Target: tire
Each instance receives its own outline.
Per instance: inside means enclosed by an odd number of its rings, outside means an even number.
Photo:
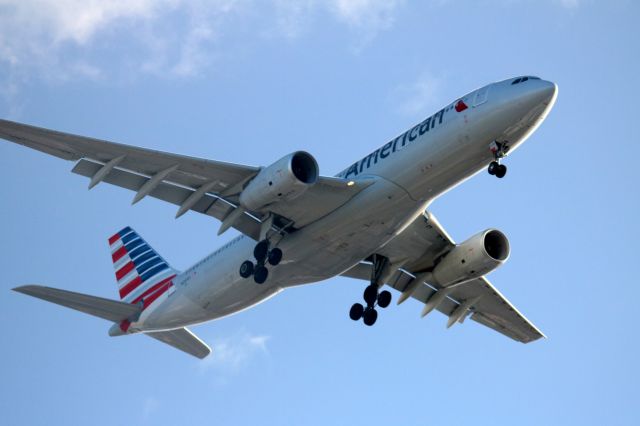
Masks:
[[[378,300],[377,302],[379,307],[384,308],[388,307],[391,302],[392,296],[390,292],[385,290],[381,292],[378,296]]]
[[[373,285],[370,285],[365,288],[364,292],[363,297],[365,301],[368,306],[373,306],[375,303],[377,299],[378,295],[378,290],[377,286]]]
[[[259,242],[258,242],[254,248],[254,256],[258,263],[263,265],[268,255],[269,243],[267,240],[263,240]]]
[[[490,175],[495,175],[498,170],[500,166],[496,161],[492,161],[489,165],[487,170]]]
[[[361,319],[363,315],[364,311],[364,309],[363,305],[359,303],[355,303],[351,308],[349,314],[350,318],[354,321],[357,321]]]
[[[373,308],[368,308],[364,310],[363,317],[363,321],[365,325],[370,326],[374,325],[377,319],[377,311]]]
[[[268,269],[263,266],[259,265],[255,267],[254,274],[254,280],[257,284],[261,284],[265,282],[267,280],[268,276]]]
[[[273,248],[269,253],[267,258],[269,263],[270,264],[274,266],[278,265],[281,261],[283,256],[282,250],[278,248]]]
[[[502,178],[506,175],[507,171],[507,167],[504,165],[499,165],[498,169],[497,169],[495,174],[497,178]]]
[[[241,264],[239,272],[241,277],[246,278],[250,277],[254,272],[254,263],[248,260]]]

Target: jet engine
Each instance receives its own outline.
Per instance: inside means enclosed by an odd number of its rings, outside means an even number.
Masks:
[[[308,153],[299,150],[282,158],[271,165],[263,169],[249,182],[240,195],[240,204],[248,210],[257,211],[276,202],[293,200],[303,194],[306,190],[317,182],[319,174],[319,169],[315,158]]]
[[[435,282],[445,287],[478,278],[494,270],[508,259],[510,252],[510,247],[507,237],[501,232],[495,229],[488,229],[475,235],[464,242],[455,246],[435,267],[432,273]]]

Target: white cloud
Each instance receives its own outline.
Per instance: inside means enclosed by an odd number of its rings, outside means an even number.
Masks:
[[[268,355],[267,343],[271,336],[264,335],[255,335],[245,331],[241,331],[231,336],[212,340],[212,353],[204,361],[200,363],[202,369],[207,370],[212,368],[227,373],[236,373],[244,367],[254,357],[258,355]]]
[[[279,34],[289,39],[294,39],[299,36],[309,27],[315,4],[315,0],[300,0],[296,1],[288,0],[274,0],[275,12],[276,18],[275,27]]]
[[[249,19],[253,16],[256,26],[277,28],[280,34],[288,38],[294,38],[302,32],[319,10],[328,9],[334,18],[370,37],[379,31],[390,27],[393,21],[394,11],[402,0],[271,0],[267,1],[249,0],[0,0],[0,64],[32,73],[53,76],[77,76],[95,78],[106,73],[86,59],[97,49],[103,49],[118,36],[125,36],[127,40],[122,50],[138,45],[146,52],[136,71],[147,72],[151,71],[183,77],[195,75],[210,64],[213,43],[217,40],[225,21],[234,18]],[[82,66],[69,66],[60,59],[62,49],[70,49]],[[265,15],[268,11],[275,11],[273,16]],[[117,53],[119,48],[111,46]]]
[[[368,32],[375,32],[389,28],[393,24],[395,9],[405,1],[401,0],[332,0],[331,9],[338,18],[352,27],[365,30]]]
[[[394,24],[396,10],[400,5],[404,3],[404,0],[330,0],[329,7],[334,16],[340,21],[347,25],[358,34],[358,38],[352,46],[357,53],[370,43],[379,33],[390,28]]]
[[[142,407],[142,419],[143,423],[148,423],[151,418],[153,414],[157,411],[160,406],[159,402],[156,398],[152,396],[147,396],[144,400]]]
[[[580,5],[580,0],[557,0],[560,4],[562,6],[568,9],[575,9],[579,7]]]
[[[428,72],[423,72],[418,78],[411,83],[398,86],[391,95],[392,101],[398,105],[398,111],[402,114],[413,117],[414,116],[420,117],[431,112],[430,110],[436,107],[441,103],[440,100],[444,83],[442,79]]]
[[[16,104],[20,87],[32,80],[43,80],[51,84],[79,79],[106,82],[131,81],[149,74],[164,78],[191,78],[211,69],[217,60],[233,54],[237,33],[258,37],[271,34],[293,40],[309,29],[314,21],[324,12],[354,31],[360,48],[374,38],[376,34],[392,26],[395,11],[403,0],[148,0],[0,0],[0,96],[8,105],[12,113],[18,112],[22,106]]]

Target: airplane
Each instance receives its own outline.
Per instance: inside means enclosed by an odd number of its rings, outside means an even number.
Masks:
[[[371,327],[377,321],[378,309],[390,306],[392,296],[385,284],[399,292],[398,305],[411,298],[423,303],[422,317],[436,310],[446,315],[448,328],[469,318],[524,344],[546,336],[526,318],[487,280],[486,275],[507,261],[511,252],[508,238],[500,231],[489,227],[461,243],[455,243],[428,208],[436,198],[483,170],[501,179],[507,172],[503,159],[523,143],[548,115],[557,97],[557,84],[532,76],[522,76],[488,84],[457,99],[332,177],[320,175],[317,161],[309,152],[296,151],[265,167],[246,166],[162,152],[0,120],[0,138],[76,163],[72,172],[90,179],[89,190],[102,182],[134,191],[133,205],[148,196],[177,205],[176,219],[191,210],[220,220],[218,235],[233,227],[241,234],[183,272],[176,270],[129,225],[108,238],[120,301],[37,285],[24,285],[13,290],[108,320],[113,323],[108,334],[114,336],[142,333],[199,358],[205,358],[212,350],[186,327],[240,312],[270,298],[286,288],[317,282],[339,275],[365,281],[363,301],[352,305],[348,317]]]

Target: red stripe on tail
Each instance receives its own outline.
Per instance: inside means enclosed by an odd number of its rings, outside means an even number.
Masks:
[[[118,281],[126,275],[131,271],[132,271],[134,267],[134,263],[130,261],[119,270],[116,273],[116,277]]]
[[[123,257],[127,252],[126,248],[123,246],[117,250],[117,251],[112,254],[112,259],[113,263],[115,263]]]
[[[119,292],[121,299],[125,297],[132,291],[138,287],[142,282],[141,276],[137,276],[127,284],[121,288]]]
[[[177,275],[171,275],[158,283],[152,286],[148,289],[146,290],[134,300],[130,303],[135,304],[137,304],[141,300],[146,297],[150,294],[159,289],[164,285],[173,279]],[[147,304],[147,300],[145,300],[145,307]]]

